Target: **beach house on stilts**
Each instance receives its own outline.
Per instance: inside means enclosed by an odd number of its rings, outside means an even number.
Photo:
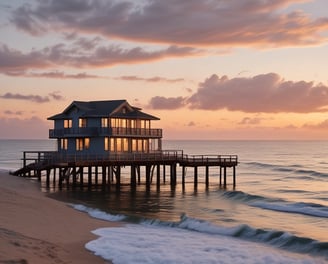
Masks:
[[[62,113],[49,117],[48,120],[54,120],[54,129],[49,130],[49,137],[57,139],[58,151],[63,154],[71,154],[85,156],[104,156],[110,153],[122,154],[127,153],[152,153],[161,151],[162,145],[162,129],[152,129],[152,121],[160,119],[156,117],[142,112],[140,108],[131,106],[126,100],[111,100],[109,101],[93,101],[87,102],[75,101],[70,104]]]
[[[46,186],[50,187],[50,178],[55,185],[57,181],[60,189],[63,185],[77,187],[100,185],[110,187],[113,183],[120,187],[121,181],[121,169],[130,169],[128,176],[131,186],[142,183],[141,176],[144,175],[145,183],[149,188],[155,172],[157,187],[161,181],[161,174],[164,184],[166,171],[168,166],[170,183],[174,186],[177,182],[177,165],[182,166],[181,181],[184,187],[187,166],[194,169],[194,186],[197,187],[198,181],[198,167],[205,167],[205,184],[209,186],[209,167],[219,167],[219,183],[226,186],[227,168],[233,168],[233,183],[235,187],[235,169],[238,164],[238,157],[234,155],[185,155],[182,150],[162,150],[162,129],[153,128],[153,122],[160,119],[152,115],[142,112],[140,108],[132,106],[125,100],[108,100],[104,101],[74,101],[62,112],[47,119],[54,121],[54,128],[49,130],[49,138],[56,140],[57,151],[23,151],[23,167],[11,174],[29,177],[37,177],[41,182],[42,174],[46,179]]]

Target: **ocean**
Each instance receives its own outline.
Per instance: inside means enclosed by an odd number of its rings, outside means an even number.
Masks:
[[[219,185],[219,169],[210,168],[210,185],[206,189],[205,180],[205,169],[199,168],[198,173],[199,177],[197,189],[193,184],[193,169],[187,168],[185,189],[181,184],[181,168],[178,167],[177,187],[172,188],[169,182],[161,184],[159,190],[154,182],[149,190],[142,184],[135,189],[131,189],[129,184],[123,184],[118,190],[114,187],[109,190],[98,189],[86,190],[70,190],[54,188],[46,189],[43,183],[39,189],[56,198],[64,200],[75,209],[87,213],[91,216],[109,221],[124,221],[125,225],[115,228],[102,228],[91,231],[100,237],[85,244],[87,249],[106,259],[112,260],[114,264],[139,263],[277,263],[328,263],[328,141],[183,141],[163,140],[163,149],[172,150],[182,150],[187,154],[225,154],[238,155],[239,163],[236,169],[236,188],[232,186],[232,172],[228,168],[227,189]],[[0,170],[15,170],[21,167],[22,150],[55,150],[55,142],[51,140],[0,140]],[[128,172],[121,177],[129,178]]]

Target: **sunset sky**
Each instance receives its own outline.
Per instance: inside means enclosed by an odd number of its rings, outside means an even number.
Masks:
[[[164,139],[217,139],[221,140],[248,139],[328,139],[328,0],[164,0],[0,0],[0,138],[48,138],[48,130],[53,124],[46,118],[63,111],[73,100],[87,101],[98,100],[125,99],[132,105],[140,107],[147,113],[157,116],[162,119],[153,123],[153,128],[164,128]]]

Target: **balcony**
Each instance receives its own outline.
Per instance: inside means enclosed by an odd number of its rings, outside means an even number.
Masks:
[[[80,128],[75,128],[53,129],[49,129],[49,138],[64,138],[87,137],[111,136],[120,137],[137,137],[158,138],[162,138],[162,129],[155,129],[135,128],[131,128],[115,127],[111,128],[97,127],[82,127]]]

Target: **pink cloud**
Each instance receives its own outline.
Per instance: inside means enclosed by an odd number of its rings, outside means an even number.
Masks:
[[[258,112],[276,113],[279,112],[293,112],[302,113],[327,111],[328,101],[328,87],[322,84],[315,85],[311,82],[300,81],[296,82],[283,80],[277,73],[269,73],[255,76],[251,78],[236,78],[230,79],[226,76],[220,77],[213,75],[200,84],[198,90],[188,100],[190,108],[211,110],[226,109],[233,111],[240,111],[253,113]]]
[[[173,109],[177,109],[183,107],[184,105],[185,98],[181,97],[171,97],[169,98],[160,96],[156,96],[152,98],[151,99],[148,106],[148,107],[154,109],[168,109],[172,110]]]
[[[75,68],[88,67],[107,67],[119,64],[141,63],[146,62],[159,60],[172,57],[193,56],[201,54],[201,51],[192,48],[172,46],[160,50],[152,51],[148,51],[140,47],[129,49],[125,49],[115,45],[95,47],[93,50],[86,50],[81,47],[72,46],[63,44],[59,44],[39,50],[40,51],[34,50],[30,52],[24,53],[0,44],[0,73],[12,75],[33,69],[40,69],[67,66]],[[74,77],[87,77],[82,75]],[[57,76],[61,74],[58,72]]]
[[[50,93],[46,96],[34,95],[29,94],[31,95],[18,94],[18,93],[15,94],[8,92],[0,96],[0,99],[19,100],[29,101],[37,103],[44,103],[48,102],[52,100],[59,101],[65,99],[57,92]]]
[[[166,82],[171,83],[182,82],[185,80],[182,78],[171,79],[157,76],[148,78],[136,76],[120,76],[118,77],[113,78],[117,80],[132,81],[137,81],[154,82]]]
[[[185,98],[180,96],[170,98],[159,96],[151,98],[149,105],[150,108],[159,109],[175,109],[184,107],[188,107],[192,109],[215,110],[226,109],[230,111],[240,111],[250,113],[268,113],[291,112],[297,113],[320,112],[328,112],[328,86],[321,84],[314,84],[313,82],[297,81],[287,81],[275,73],[267,73],[248,78],[244,77],[239,77],[230,79],[226,76],[220,77],[214,74],[203,82],[199,84],[198,90],[189,97]],[[259,118],[246,118],[239,123],[242,124],[253,124],[262,120]]]
[[[274,0],[270,1],[256,0],[205,1],[193,0],[186,1],[174,0],[157,0],[137,2],[123,1],[79,0],[81,1],[38,1],[36,5],[23,5],[12,12],[10,22],[15,24],[20,29],[35,35],[41,34],[51,31],[57,31],[66,32],[70,31],[100,35],[109,38],[116,38],[135,41],[165,43],[171,45],[212,46],[229,46],[252,45],[271,46],[306,45],[316,43],[321,43],[325,40],[324,35],[328,28],[328,18],[313,19],[310,15],[300,11],[286,11],[286,7],[297,3],[306,2],[305,0]]]

